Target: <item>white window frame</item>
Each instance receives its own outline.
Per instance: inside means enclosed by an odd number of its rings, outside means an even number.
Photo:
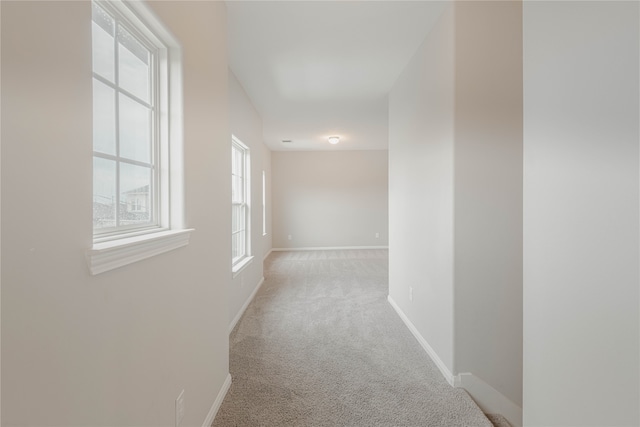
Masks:
[[[161,73],[166,73],[166,58],[162,58],[167,47],[143,24],[139,26],[131,22],[119,9],[106,2],[94,2],[95,6],[111,17],[114,23],[114,81],[110,80],[93,71],[93,79],[103,85],[111,88],[116,96],[114,125],[116,144],[116,154],[110,154],[94,151],[94,159],[102,159],[114,162],[116,167],[116,182],[114,218],[116,226],[94,229],[94,243],[120,238],[124,235],[143,234],[161,227],[162,219],[166,213],[167,199],[161,192],[162,179],[160,171],[167,168],[168,160],[161,152],[163,148],[168,145],[167,137],[161,118],[166,89],[162,84]],[[120,126],[119,99],[127,98],[133,103],[149,108],[151,112],[151,127],[150,132],[151,146],[149,162],[132,160],[120,155],[122,149],[118,130]],[[120,85],[119,46],[119,31],[121,27],[149,52],[150,86],[149,100],[146,101],[131,93]],[[149,209],[149,223],[121,225],[121,207],[124,202],[121,198],[120,176],[119,171],[122,165],[130,165],[148,168],[151,174],[149,193],[150,204]]]
[[[262,172],[262,222],[263,236],[267,236],[267,228],[266,223],[267,225],[266,214],[266,174],[264,170]]]
[[[249,148],[237,138],[232,135],[232,153],[234,149],[242,153],[242,160],[241,164],[242,170],[236,172],[232,154],[232,180],[240,172],[243,180],[242,188],[243,200],[232,200],[232,206],[244,206],[244,211],[243,220],[245,229],[237,231],[231,230],[232,234],[232,270],[234,277],[254,259],[251,253],[251,187],[250,182],[251,176],[250,169],[250,152]],[[244,233],[244,240],[243,238],[244,250],[240,255],[235,257],[233,256],[234,248],[234,234]]]
[[[155,139],[152,159],[156,171],[152,186],[152,196],[153,222],[142,226],[127,226],[102,230],[94,230],[93,247],[87,251],[87,260],[91,274],[97,274],[187,245],[192,230],[184,227],[183,153],[182,130],[182,86],[181,49],[179,44],[144,2],[113,0],[92,0],[95,4],[121,23],[125,29],[154,54],[155,69],[152,93],[156,110],[153,132]],[[94,153],[94,158],[105,156]]]

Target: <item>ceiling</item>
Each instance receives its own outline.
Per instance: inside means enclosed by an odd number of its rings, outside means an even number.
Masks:
[[[435,1],[227,1],[229,57],[230,67],[242,85],[263,119],[264,142],[273,150],[351,150],[388,149],[388,116],[387,95],[396,80],[426,36],[447,3]],[[330,145],[326,139],[332,135],[340,136],[340,144]]]

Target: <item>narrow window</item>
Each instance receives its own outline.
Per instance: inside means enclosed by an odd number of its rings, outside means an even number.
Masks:
[[[265,171],[262,171],[262,222],[263,236],[266,236],[267,232],[266,223],[266,178]]]
[[[249,155],[249,148],[236,138],[232,136],[232,250],[232,268],[234,272],[238,271],[251,259],[250,252],[250,235],[249,226],[250,210],[249,202],[250,198]]]
[[[157,53],[158,47],[140,35],[134,26],[116,12],[94,3],[92,28],[93,56],[93,164],[94,168],[93,201],[93,217],[94,235],[100,236],[150,228],[159,227],[159,193],[158,155],[159,151],[157,93]],[[136,201],[141,198],[148,200],[143,210]]]
[[[86,254],[91,274],[97,274],[186,245],[192,230],[184,228],[182,129],[182,100],[181,54],[179,44],[166,29],[144,2],[107,1],[97,0],[92,3],[93,148],[93,244]]]

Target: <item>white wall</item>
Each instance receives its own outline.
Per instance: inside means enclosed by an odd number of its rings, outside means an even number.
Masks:
[[[637,2],[525,2],[524,13],[524,362],[524,420],[526,426],[640,426],[639,359],[639,158],[638,103],[639,83],[639,11]]]
[[[389,96],[389,295],[406,315],[435,352],[450,373],[454,371],[453,290],[453,225],[454,61],[453,12],[450,7],[442,16],[396,82]],[[413,302],[408,298],[413,288]]]
[[[273,208],[273,247],[280,248],[388,246],[388,158],[386,150],[370,150],[372,151],[272,152]]]
[[[225,26],[225,7],[217,2],[153,2],[152,7],[184,47],[184,106],[186,226],[195,228],[189,246],[95,276],[90,276],[83,254],[92,244],[92,165],[91,2],[1,2],[2,74],[2,425],[98,425],[174,426],[174,400],[184,388],[186,408],[184,426],[201,426],[228,375],[228,322],[227,309],[230,256],[230,163]]]
[[[455,197],[454,251],[455,255],[455,368],[458,373],[472,373],[518,406],[522,406],[522,106],[522,3],[515,1],[503,2],[484,1],[480,2],[456,2],[455,7]],[[505,414],[510,418],[521,418],[520,414]]]
[[[231,133],[243,142],[249,148],[251,169],[250,170],[251,195],[250,202],[250,216],[251,254],[255,257],[252,262],[233,278],[229,285],[229,322],[232,327],[237,321],[250,297],[263,278],[263,258],[271,249],[271,235],[269,231],[270,211],[267,216],[268,231],[267,235],[263,237],[262,204],[262,174],[264,170],[268,182],[270,182],[270,170],[271,156],[270,151],[263,142],[262,131],[262,119],[233,72],[229,71],[229,90]],[[269,192],[267,192],[267,206],[270,207]],[[231,145],[231,137],[227,143]]]
[[[451,382],[455,382],[466,388],[485,411],[502,413],[515,425],[521,425],[522,379],[522,88],[521,5],[517,2],[455,2],[441,17],[390,92],[390,298],[406,318]]]

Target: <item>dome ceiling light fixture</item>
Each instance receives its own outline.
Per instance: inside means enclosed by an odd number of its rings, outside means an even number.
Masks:
[[[330,136],[328,139],[329,143],[333,145],[338,144],[339,142],[339,136]]]

